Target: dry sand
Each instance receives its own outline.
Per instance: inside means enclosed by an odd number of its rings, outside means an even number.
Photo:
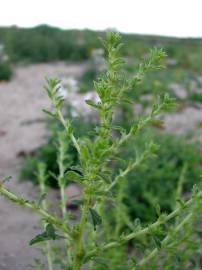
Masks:
[[[82,64],[78,65],[58,63],[52,64],[39,64],[21,67],[16,67],[14,77],[10,82],[0,83],[0,179],[9,175],[13,177],[8,186],[19,194],[28,198],[32,198],[37,188],[32,186],[31,182],[19,182],[18,177],[21,161],[18,155],[22,151],[27,152],[31,151],[42,143],[45,132],[44,115],[42,108],[49,106],[50,103],[43,88],[44,81],[44,76],[57,76],[60,78],[80,76],[86,66]],[[33,247],[29,247],[28,243],[31,237],[35,235],[37,230],[32,227],[37,225],[39,220],[37,215],[32,213],[28,210],[14,205],[0,196],[0,270],[19,270],[32,269],[28,265],[33,263],[33,257],[38,254],[37,250]]]

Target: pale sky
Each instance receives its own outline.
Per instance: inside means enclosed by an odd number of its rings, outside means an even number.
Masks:
[[[16,25],[26,27],[34,26],[40,24],[48,24],[66,29],[76,28],[81,29],[88,28],[96,30],[104,30],[108,28],[116,28],[118,31],[125,32],[145,34],[151,34],[186,37],[202,37],[202,0],[114,0],[55,0],[0,0],[0,26],[5,25]]]

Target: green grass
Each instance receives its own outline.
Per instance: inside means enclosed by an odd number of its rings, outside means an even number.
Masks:
[[[5,80],[6,81],[10,79],[13,73],[11,66],[8,62],[3,62],[5,63],[0,63],[0,82],[1,80],[3,81]]]

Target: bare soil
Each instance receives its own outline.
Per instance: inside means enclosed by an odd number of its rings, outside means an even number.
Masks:
[[[43,142],[45,133],[46,133],[44,120],[46,116],[42,113],[42,108],[49,107],[50,103],[43,88],[45,81],[44,76],[56,76],[60,78],[76,77],[82,74],[86,64],[76,64],[54,63],[52,64],[38,64],[15,68],[15,77],[9,82],[1,82],[0,85],[0,179],[7,176],[12,176],[12,180],[7,184],[11,189],[27,198],[32,199],[37,192],[36,187],[32,186],[31,182],[20,182],[18,178],[21,162],[20,153],[31,151],[37,147]],[[33,214],[28,210],[14,205],[0,196],[0,270],[19,270],[32,269],[29,265],[33,264],[33,257],[39,254],[35,247],[29,247],[28,243],[31,237],[36,234],[36,230],[35,226],[39,224],[39,219],[37,214]]]

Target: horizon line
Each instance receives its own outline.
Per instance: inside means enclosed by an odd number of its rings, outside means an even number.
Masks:
[[[3,27],[9,28],[14,27],[25,29],[29,29],[36,28],[42,26],[47,26],[51,28],[56,28],[62,31],[73,31],[71,30],[83,31],[87,30],[95,32],[105,32],[110,30],[111,31],[116,31],[122,34],[146,36],[160,37],[167,38],[189,39],[202,39],[202,36],[192,36],[186,35],[188,36],[182,35],[184,36],[174,35],[165,34],[151,33],[146,33],[122,31],[118,29],[115,27],[109,27],[105,29],[95,29],[87,27],[77,28],[67,28],[50,24],[48,23],[39,23],[41,24],[37,24],[30,26],[24,26],[16,24],[4,24],[0,25],[0,28]]]

